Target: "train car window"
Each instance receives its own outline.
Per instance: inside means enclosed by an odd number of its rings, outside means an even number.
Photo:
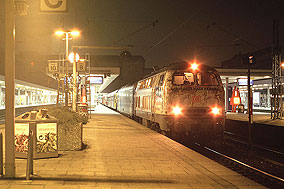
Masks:
[[[180,85],[184,84],[184,76],[182,75],[175,75],[173,80],[173,84],[178,85]]]
[[[152,87],[156,85],[156,77],[155,75],[152,79],[151,86]]]
[[[143,89],[144,87],[144,81],[141,81],[140,89]]]
[[[143,88],[147,88],[147,84],[146,81],[148,80],[144,80],[143,83]]]
[[[182,84],[193,85],[194,83],[194,77],[193,73],[189,72],[186,72],[182,73],[175,73],[173,76],[173,84],[178,85],[184,85]]]
[[[216,85],[214,86],[218,85],[218,81],[217,77],[214,73],[210,72],[200,72],[198,73],[197,74],[197,81],[198,85],[214,85],[212,86]]]
[[[185,81],[186,82],[187,82],[192,85],[193,85],[194,81],[194,77],[193,73],[189,72],[185,72],[184,74],[185,78],[184,77]]]
[[[164,78],[165,74],[163,74],[160,76],[159,85],[160,86],[162,86],[164,81]]]
[[[151,79],[147,79],[149,80],[146,80],[146,88],[150,88],[150,85]]]
[[[148,88],[151,88],[152,86],[152,78],[150,78],[148,84]]]

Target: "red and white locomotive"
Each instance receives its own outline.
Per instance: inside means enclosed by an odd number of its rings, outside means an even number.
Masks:
[[[151,127],[166,135],[174,137],[185,136],[193,138],[197,136],[209,139],[214,139],[219,136],[222,138],[225,124],[225,115],[224,106],[225,108],[224,89],[219,74],[214,68],[204,65],[195,63],[191,64],[184,62],[172,64],[148,75],[141,80],[133,84],[124,87],[115,92],[113,99],[116,106],[111,107],[118,110],[118,111],[136,119],[144,125]]]

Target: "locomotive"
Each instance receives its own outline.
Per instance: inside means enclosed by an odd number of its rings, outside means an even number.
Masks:
[[[191,139],[198,138],[204,140],[209,140],[223,137],[225,122],[225,103],[224,90],[220,76],[214,68],[201,64],[181,62],[169,65],[144,77],[144,78],[133,84],[125,86],[109,95],[108,99],[111,99],[108,106],[124,114],[133,118],[141,123],[158,131],[165,135],[175,138],[185,137]]]

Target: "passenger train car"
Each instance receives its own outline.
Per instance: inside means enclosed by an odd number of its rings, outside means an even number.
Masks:
[[[129,85],[122,88],[112,94],[116,106],[109,106],[118,111],[136,119],[144,125],[151,127],[166,135],[173,137],[181,137],[197,138],[195,137],[210,139],[218,137],[222,138],[225,124],[225,106],[224,91],[219,73],[214,68],[200,64],[190,64],[183,62],[169,65],[147,76],[133,85]]]

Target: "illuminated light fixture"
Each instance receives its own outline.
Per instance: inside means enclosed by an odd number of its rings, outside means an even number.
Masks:
[[[284,62],[283,62],[280,64],[283,69],[284,67]]]
[[[182,110],[179,106],[175,106],[174,108],[173,106],[173,111],[172,111],[175,115],[176,116],[180,115],[181,113],[182,115]]]
[[[234,97],[233,102],[235,105],[241,104],[240,103],[240,97]]]
[[[221,112],[219,108],[217,107],[213,107],[215,108],[212,108],[211,112],[215,115],[219,115]]]
[[[73,31],[69,31],[71,32],[66,31],[58,30],[60,31],[56,31],[55,34],[59,36],[61,36],[65,34],[71,34],[73,36],[77,36],[81,33],[80,32],[75,30]]]
[[[78,31],[71,31],[70,33],[72,34],[70,35],[77,36],[81,33]]]
[[[83,96],[82,103],[84,103],[85,105],[86,101],[86,96]]]
[[[56,31],[55,34],[60,36],[64,34],[66,32],[62,31]]]
[[[72,63],[74,63],[74,54],[72,51],[69,55],[69,61]],[[80,59],[79,55],[80,54],[76,53],[76,61],[77,63]]]
[[[195,71],[196,70],[198,69],[198,64],[197,63],[193,63],[192,65],[191,63],[191,69]]]

